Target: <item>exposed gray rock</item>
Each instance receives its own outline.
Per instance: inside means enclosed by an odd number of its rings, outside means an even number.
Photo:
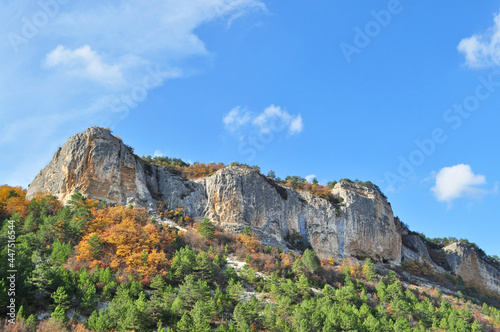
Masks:
[[[481,259],[475,250],[462,243],[456,242],[443,248],[446,255],[446,259],[451,267],[452,271],[463,278],[464,281],[495,293],[500,294],[500,269],[488,263]]]
[[[339,225],[342,229],[341,233],[343,238],[339,240],[343,243],[344,256],[354,256],[360,258],[370,257],[378,261],[387,261],[395,264],[399,264],[401,259],[401,228],[399,222],[395,220],[391,206],[381,194],[373,189],[348,183],[337,183],[333,190],[333,193],[342,197],[344,201]]]
[[[62,202],[67,202],[73,193],[80,192],[94,199],[105,200],[112,203],[125,204],[132,202],[145,206],[155,204],[146,185],[142,168],[142,161],[135,156],[130,148],[123,144],[121,140],[111,134],[109,130],[97,127],[91,127],[83,133],[74,135],[57,151],[52,160],[36,177],[28,189],[27,196],[29,200],[38,192],[47,192],[57,196]]]
[[[444,268],[436,264],[431,258],[427,247],[419,236],[414,234],[410,234],[405,228],[402,233],[402,259],[411,260],[418,260],[426,263],[432,266],[436,272],[445,272]]]
[[[274,238],[277,243],[283,243],[287,236],[296,233],[308,240],[316,252],[323,258],[332,257],[339,259],[350,256],[361,258],[370,257],[377,261],[399,263],[401,248],[401,235],[389,204],[384,198],[373,190],[353,185],[338,184],[333,191],[345,199],[341,215],[337,216],[335,206],[325,200],[309,193],[282,187],[251,170],[238,167],[228,167],[207,178],[190,181],[175,175],[166,168],[146,163],[138,157],[117,137],[112,135],[108,129],[93,127],[83,133],[73,136],[58,150],[53,159],[35,179],[28,189],[28,198],[33,197],[36,192],[49,192],[65,202],[76,192],[81,192],[88,197],[118,204],[132,204],[154,209],[157,201],[163,201],[171,209],[179,207],[184,208],[191,217],[198,218],[206,216],[216,222],[223,224],[249,225],[268,237]]]
[[[287,236],[296,233],[306,238],[321,258],[333,257],[337,260],[347,257],[362,259],[369,257],[376,261],[400,264],[401,258],[425,260],[439,271],[443,270],[433,262],[427,249],[419,237],[405,233],[403,241],[400,223],[394,218],[391,206],[378,191],[362,186],[346,183],[338,183],[331,191],[344,199],[342,206],[335,206],[326,200],[306,192],[289,189],[276,184],[257,172],[239,167],[228,167],[220,170],[212,176],[192,181],[181,178],[166,168],[144,162],[127,146],[107,129],[92,127],[83,133],[74,135],[57,151],[52,160],[37,176],[29,187],[26,198],[31,199],[38,192],[52,193],[65,203],[73,193],[82,192],[86,197],[123,205],[130,204],[156,210],[158,200],[162,201],[171,209],[183,207],[192,218],[200,219],[206,216],[227,228],[239,229],[249,224],[265,242],[283,245]],[[478,282],[488,289],[500,294],[499,270],[480,259],[475,252],[458,245],[445,247],[446,257],[453,271],[469,282]],[[335,211],[340,208],[340,215]]]

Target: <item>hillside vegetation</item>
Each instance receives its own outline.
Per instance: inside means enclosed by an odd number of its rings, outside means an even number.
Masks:
[[[331,193],[331,189],[338,183],[347,183],[354,184],[372,189],[379,193],[382,197],[387,198],[379,187],[375,184],[369,181],[364,182],[357,179],[353,181],[347,178],[340,179],[339,181],[329,181],[326,186],[320,184],[315,177],[310,181],[302,177],[295,175],[288,175],[283,179],[277,176],[275,172],[271,170],[265,175],[262,174],[259,166],[255,165],[251,166],[247,164],[236,162],[226,165],[223,163],[202,163],[196,162],[189,164],[178,158],[143,156],[142,160],[146,162],[161,166],[167,168],[173,173],[187,179],[192,180],[213,175],[219,170],[231,166],[236,166],[248,169],[254,171],[266,179],[270,184],[275,185],[277,184],[291,189],[308,191],[312,194],[325,199],[336,206],[343,202],[342,198]]]
[[[5,271],[12,270],[11,263],[15,264],[17,275],[15,300],[17,317],[14,326],[5,318],[0,324],[2,331],[219,331],[492,331],[500,329],[500,309],[461,293],[456,297],[435,288],[406,284],[396,272],[376,267],[369,259],[359,263],[347,259],[336,265],[332,259],[321,260],[309,249],[299,254],[264,245],[255,238],[248,226],[241,234],[233,234],[216,227],[208,218],[196,224],[186,214],[169,211],[167,216],[186,227],[185,231],[179,230],[172,221],[150,218],[145,210],[121,206],[112,206],[75,194],[65,207],[51,195],[40,195],[28,202],[25,198],[25,191],[16,187],[0,186],[0,210],[2,250],[0,254],[0,311],[3,318],[7,315],[9,281]],[[9,239],[15,239],[15,255],[10,255],[7,244]]]

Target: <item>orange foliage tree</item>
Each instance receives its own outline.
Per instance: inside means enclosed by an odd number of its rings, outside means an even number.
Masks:
[[[227,167],[221,163],[195,163],[189,166],[185,166],[181,167],[181,172],[183,177],[190,179],[195,179],[212,175],[212,174],[221,169]]]
[[[26,199],[26,191],[19,187],[13,187],[5,185],[1,185],[0,188],[0,218],[2,219],[16,212],[20,214],[23,218],[27,216],[28,211],[28,207],[30,202]]]
[[[83,237],[76,249],[76,260],[81,262],[90,267],[109,267],[115,271],[119,270],[127,273],[131,273],[145,277],[151,277],[158,274],[162,275],[166,274],[169,265],[168,252],[173,252],[171,245],[176,239],[176,233],[169,229],[150,222],[146,211],[142,209],[131,209],[121,206],[101,208],[92,207],[92,219],[87,223]]]
[[[240,234],[242,235],[238,235],[237,240],[245,246],[250,252],[255,253],[256,253],[261,245],[259,241],[252,235]]]

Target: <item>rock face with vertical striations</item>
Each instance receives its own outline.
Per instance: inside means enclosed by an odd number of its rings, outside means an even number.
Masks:
[[[475,286],[495,293],[500,294],[500,269],[492,265],[481,259],[475,250],[462,243],[456,242],[443,248],[447,260],[453,272],[462,277],[465,282]]]
[[[134,154],[133,150],[107,129],[92,127],[84,132],[73,136],[56,152],[52,160],[36,177],[29,187],[27,197],[32,198],[39,192],[51,193],[66,203],[75,192],[80,192],[87,197],[121,205],[130,204],[155,210],[159,201],[171,208],[184,208],[192,218],[207,217],[225,227],[236,229],[248,225],[271,241],[284,245],[287,238],[296,237],[306,239],[320,257],[341,259],[347,257],[362,259],[369,257],[376,261],[399,265],[402,259],[420,259],[428,262],[438,271],[444,270],[433,262],[420,238],[403,233],[400,222],[395,218],[390,204],[380,192],[371,188],[345,182],[337,183],[331,192],[343,198],[343,205],[335,205],[310,193],[284,187],[253,170],[232,166],[221,169],[211,176],[195,180],[188,180],[176,175],[167,168],[146,162]],[[451,245],[445,248],[446,258],[452,271],[462,276],[464,280],[478,283],[483,287],[500,294],[499,270],[484,261],[471,249],[458,245]]]
[[[419,236],[415,234],[410,234],[407,229],[402,229],[402,258],[408,260],[416,260],[424,262],[428,264],[437,272],[445,272],[445,269],[441,266],[434,262],[430,255],[428,248]]]
[[[31,198],[38,192],[49,192],[65,202],[77,191],[91,198],[118,204],[131,204],[155,209],[157,201],[163,201],[170,208],[183,207],[191,217],[207,217],[222,224],[249,225],[282,243],[288,235],[298,234],[309,241],[315,251],[322,257],[334,257],[339,259],[350,256],[361,258],[370,257],[377,261],[400,263],[401,236],[389,203],[377,193],[372,190],[353,185],[338,184],[333,191],[344,198],[345,204],[337,217],[336,207],[327,201],[307,192],[294,190],[280,186],[255,171],[239,167],[227,167],[208,177],[193,181],[187,180],[175,175],[166,168],[145,162],[135,155],[129,147],[107,129],[92,127],[83,133],[73,136],[57,151],[52,160],[38,175],[29,187],[27,197]]]
[[[369,257],[378,261],[386,261],[397,264],[401,261],[401,228],[399,222],[395,220],[390,203],[380,193],[373,189],[366,187],[348,183],[337,183],[333,190],[333,193],[340,196],[344,199],[339,225],[342,229],[343,254],[347,256],[352,256],[364,259],[364,258]]]
[[[55,154],[52,160],[36,177],[29,187],[27,197],[32,198],[36,192],[47,192],[58,197],[61,201],[66,202],[74,192],[80,192],[89,197],[114,203],[123,204],[139,199],[146,205],[152,202],[152,198],[146,184],[144,176],[143,164],[133,153],[131,148],[126,146],[120,139],[112,135],[109,130],[96,127],[91,127],[83,133],[77,134],[70,138]]]

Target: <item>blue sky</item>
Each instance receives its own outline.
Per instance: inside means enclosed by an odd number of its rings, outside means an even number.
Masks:
[[[376,182],[389,197],[394,213],[413,229],[432,237],[454,236],[474,241],[488,253],[500,255],[499,161],[500,49],[500,4],[496,1],[481,2],[357,1],[266,1],[262,0],[104,1],[75,2],[67,0],[0,1],[0,53],[0,183],[26,187],[68,137],[93,125],[108,126],[140,155],[166,155],[191,161],[258,164],[264,173],[272,169],[281,177],[292,175],[316,177],[321,183],[346,177]]]

